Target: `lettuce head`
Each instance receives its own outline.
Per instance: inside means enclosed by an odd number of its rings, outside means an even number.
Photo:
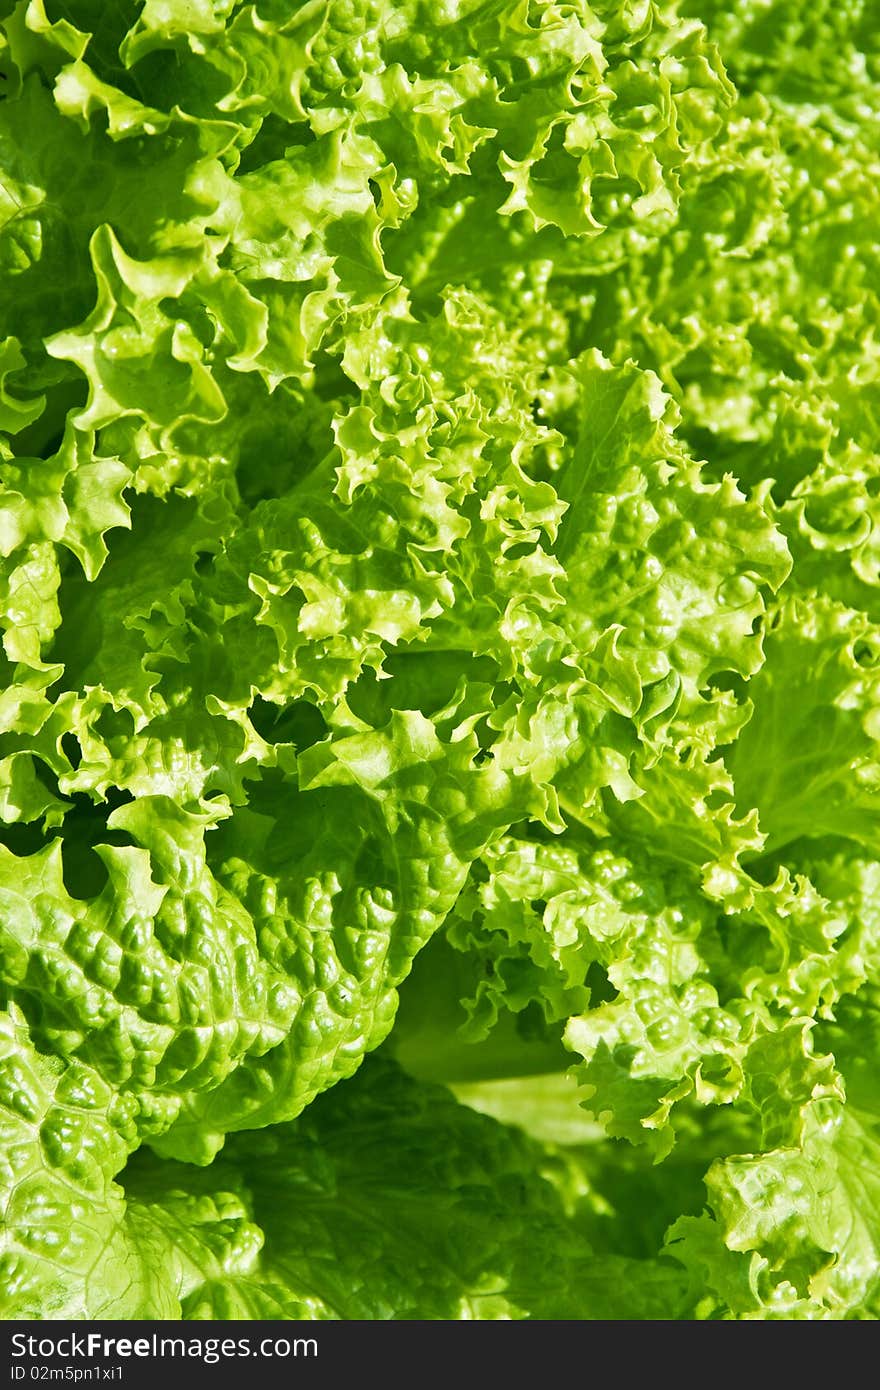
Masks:
[[[31,1319],[874,1319],[880,1309],[880,315],[876,270],[880,135],[880,30],[873,0],[448,0],[0,0],[0,1313]]]

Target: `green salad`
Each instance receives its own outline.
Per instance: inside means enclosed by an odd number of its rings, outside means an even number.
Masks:
[[[0,1316],[11,1319],[874,1319],[880,1304],[880,19],[876,0],[215,0],[0,0]]]

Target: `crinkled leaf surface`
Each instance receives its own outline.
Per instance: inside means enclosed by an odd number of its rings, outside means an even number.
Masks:
[[[0,1313],[11,1318],[851,1319],[877,1317],[880,1274],[880,912],[880,371],[876,225],[880,162],[880,51],[873,3],[504,0],[495,6],[214,0],[0,0]]]

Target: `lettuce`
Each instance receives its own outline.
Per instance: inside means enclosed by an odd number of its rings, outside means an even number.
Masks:
[[[874,1319],[880,1310],[880,358],[876,255],[880,50],[869,0],[801,6],[790,0],[506,0],[448,5],[212,0],[0,0],[0,1137],[0,1310],[5,1318],[506,1319]]]

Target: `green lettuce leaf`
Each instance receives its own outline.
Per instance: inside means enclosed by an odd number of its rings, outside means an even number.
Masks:
[[[879,354],[876,229],[880,49],[869,3],[685,0],[374,5],[231,0],[0,0],[0,1099],[1,1313],[23,1318],[852,1319],[878,1315],[878,968]]]

